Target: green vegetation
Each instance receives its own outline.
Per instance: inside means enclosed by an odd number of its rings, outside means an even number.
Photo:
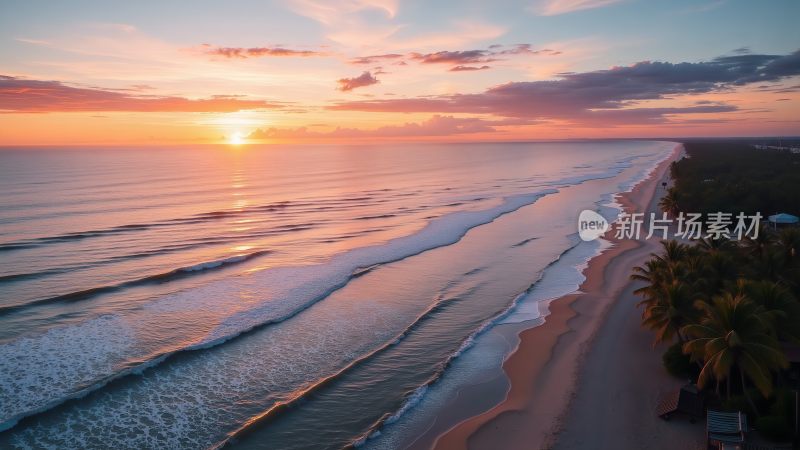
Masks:
[[[770,439],[781,440],[791,438],[794,421],[794,394],[787,386],[797,389],[797,366],[792,373],[785,348],[800,345],[800,227],[770,230],[762,226],[757,236],[739,241],[703,239],[690,244],[662,240],[663,250],[641,266],[634,268],[631,278],[645,284],[634,292],[641,296],[642,324],[654,332],[655,342],[672,344],[662,357],[666,369],[676,377],[696,376],[697,384],[723,406],[747,412],[760,432]],[[675,184],[660,203],[662,209],[673,214],[680,212],[722,212],[771,215],[776,212],[800,213],[800,155],[785,151],[757,150],[747,145],[702,142],[686,145],[689,157],[672,165]]]
[[[684,144],[688,157],[672,164],[671,173],[675,183],[662,201],[662,209],[673,212],[682,211],[687,212],[706,213],[719,211],[751,214],[759,212],[766,216],[779,212],[800,213],[800,155],[780,150],[757,149],[748,143],[690,142]]]
[[[656,343],[672,343],[662,358],[666,369],[673,375],[683,378],[696,374],[699,388],[712,392],[723,402],[759,417],[768,417],[762,424],[771,436],[782,436],[780,423],[793,423],[793,412],[774,407],[780,397],[775,394],[777,386],[785,386],[790,380],[784,345],[800,345],[800,228],[788,228],[776,231],[761,229],[759,240],[730,241],[724,240],[712,241],[702,240],[694,245],[662,240],[663,251],[633,271],[631,278],[646,283],[634,292],[643,297],[638,306],[643,308],[642,325],[654,331]]]

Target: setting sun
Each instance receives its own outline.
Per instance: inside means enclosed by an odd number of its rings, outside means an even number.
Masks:
[[[236,145],[234,146],[242,145],[244,142],[244,137],[241,133],[237,132],[233,134],[232,134],[229,139],[228,141],[230,145]]]

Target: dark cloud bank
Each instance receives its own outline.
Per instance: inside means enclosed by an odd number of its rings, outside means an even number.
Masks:
[[[507,117],[530,118],[566,118],[590,122],[594,120],[611,121],[618,120],[629,123],[656,121],[670,114],[726,112],[737,110],[733,105],[706,102],[693,106],[678,108],[635,108],[640,101],[663,99],[673,95],[712,93],[750,84],[776,82],[791,76],[800,75],[800,50],[787,55],[741,54],[719,57],[709,61],[696,63],[640,62],[633,65],[582,73],[562,73],[556,80],[505,83],[477,94],[461,94],[401,99],[389,99],[340,102],[328,108],[334,110],[346,110],[386,112],[484,113]],[[466,58],[473,62],[485,56],[463,53],[458,55],[462,61]]]

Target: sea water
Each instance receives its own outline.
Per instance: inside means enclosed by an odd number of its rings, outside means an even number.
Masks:
[[[2,149],[0,159],[0,448],[208,448],[225,445],[235,448],[339,448],[352,444],[395,448],[420,429],[409,424],[436,416],[437,406],[485,368],[498,366],[507,347],[479,344],[499,322],[541,323],[547,300],[577,288],[581,266],[601,245],[576,238],[579,211],[590,208],[611,216],[613,194],[629,189],[670,152],[675,143],[646,141],[591,142],[459,144],[404,144],[373,146],[214,146],[151,148]]]

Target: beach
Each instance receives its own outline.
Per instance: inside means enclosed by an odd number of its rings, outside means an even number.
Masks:
[[[652,348],[652,336],[638,326],[641,312],[635,306],[639,300],[631,294],[635,287],[629,280],[631,268],[642,263],[661,247],[658,240],[617,240],[611,231],[604,237],[613,244],[610,248],[590,261],[584,273],[586,279],[578,292],[552,301],[545,324],[521,331],[519,346],[502,365],[511,384],[504,401],[485,412],[460,423],[439,437],[434,447],[440,449],[481,448],[584,448],[589,442],[593,448],[661,448],[688,448],[702,436],[702,427],[685,425],[678,420],[667,423],[657,418],[654,412],[660,392],[680,387],[681,381],[669,377],[661,366],[660,353]],[[669,164],[683,155],[679,145],[648,177],[629,192],[619,195],[618,202],[628,212],[656,211],[658,202],[664,191],[662,183],[669,181]]]

